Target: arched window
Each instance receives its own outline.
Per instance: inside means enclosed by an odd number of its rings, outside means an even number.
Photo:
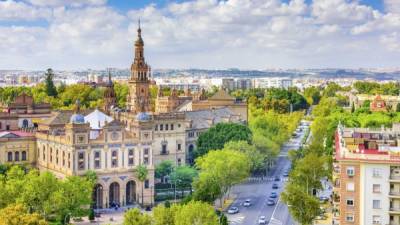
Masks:
[[[27,156],[26,151],[22,151],[22,153],[21,157],[22,161],[26,161],[27,160]]]
[[[7,157],[8,162],[11,162],[13,160],[12,153],[13,152],[8,152],[8,159]]]
[[[20,160],[19,157],[19,151],[16,151],[14,157],[15,161],[19,161]]]
[[[0,122],[0,129],[2,129],[2,122]]]

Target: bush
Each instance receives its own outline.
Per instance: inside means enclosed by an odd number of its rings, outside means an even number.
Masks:
[[[88,218],[91,222],[92,221],[95,219],[95,213],[93,209],[91,208],[89,212]]]

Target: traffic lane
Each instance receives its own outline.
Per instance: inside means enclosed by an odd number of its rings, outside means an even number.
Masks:
[[[255,218],[248,218],[246,217],[243,224],[257,224],[258,220],[261,216],[265,216],[266,217],[268,221],[270,221],[273,213],[277,204],[270,206],[267,203],[271,192],[275,192],[278,193],[278,197],[274,199],[275,202],[279,201],[280,195],[283,189],[285,181],[284,180],[283,174],[289,167],[289,160],[283,157],[279,157],[278,159],[277,168],[276,173],[275,171],[274,177],[279,177],[281,181],[271,181],[267,184],[263,194],[264,203],[262,205],[260,209],[258,209],[258,216]],[[273,189],[273,184],[278,184],[278,189]]]

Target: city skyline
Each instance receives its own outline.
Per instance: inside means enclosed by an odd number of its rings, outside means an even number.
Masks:
[[[49,67],[56,69],[102,69],[106,67],[125,68],[133,58],[132,45],[136,37],[137,21],[141,19],[146,48],[145,56],[153,68],[194,68],[217,69],[231,68],[250,69],[283,68],[389,68],[398,67],[397,60],[400,56],[400,2],[393,0],[364,0],[360,1],[340,0],[282,0],[254,1],[240,0],[218,1],[214,0],[180,1],[119,1],[115,0],[67,1],[60,0],[46,1],[37,0],[17,1],[0,1],[0,36],[3,41],[0,45],[0,69],[28,69],[43,70]]]

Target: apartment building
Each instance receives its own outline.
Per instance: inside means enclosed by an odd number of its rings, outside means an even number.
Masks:
[[[334,215],[333,224],[348,225],[352,224],[363,225],[369,224],[392,225],[400,225],[400,124],[393,124],[393,128],[381,128],[377,129],[369,128],[346,128],[340,124],[336,133],[336,150],[334,158],[333,173],[334,190],[333,195]]]

